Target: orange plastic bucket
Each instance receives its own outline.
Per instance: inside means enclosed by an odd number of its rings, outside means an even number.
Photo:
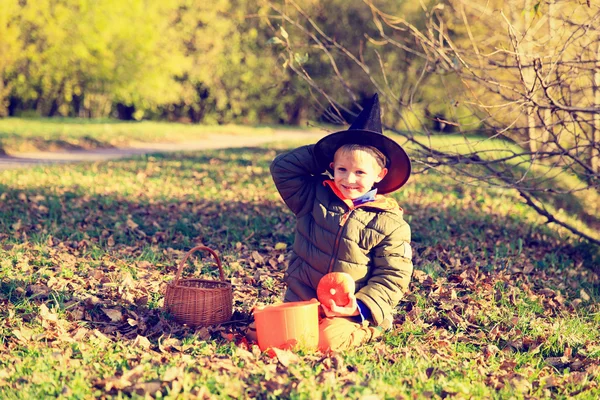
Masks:
[[[265,350],[271,347],[283,349],[290,349],[296,346],[307,349],[316,349],[319,342],[319,331],[318,308],[320,303],[314,298],[309,301],[291,302],[254,308],[254,313],[258,343],[261,350]]]

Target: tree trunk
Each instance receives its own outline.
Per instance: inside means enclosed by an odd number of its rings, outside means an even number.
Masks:
[[[531,0],[526,0],[525,3],[524,24],[522,28],[524,33],[521,39],[523,43],[521,47],[522,53],[520,50],[522,64],[533,65],[533,61],[535,58],[532,53],[533,51],[533,39],[529,31],[531,27],[531,17],[530,13],[532,9]],[[539,140],[536,125],[535,111],[536,111],[534,106],[528,106],[527,111],[527,126],[530,152],[534,153],[539,150],[538,141]],[[522,72],[526,91],[532,90],[535,79],[535,73],[532,65],[531,67],[524,67]]]
[[[552,110],[548,107],[544,112],[544,123],[542,127],[542,135],[540,149],[541,151],[552,150],[548,147],[555,147],[550,145],[550,141],[555,139],[553,122],[554,120]],[[555,46],[551,43],[556,27],[556,21],[554,16],[555,8],[554,0],[548,0],[548,8],[547,15],[548,21],[547,25],[548,29],[548,33],[547,40],[548,44],[547,48],[551,51],[551,62],[553,62],[555,54],[554,52]]]
[[[0,78],[0,118],[5,117],[9,115],[9,111],[8,106],[9,105],[8,96],[10,92],[10,88],[9,85],[6,85],[3,79]]]
[[[598,175],[600,168],[600,148],[599,150],[600,142],[600,113],[594,113],[593,119],[594,119],[592,138],[593,142],[591,148],[591,161],[590,165],[594,173]],[[594,103],[596,107],[600,106],[600,37],[597,44],[596,69],[595,67],[593,88],[594,94]]]

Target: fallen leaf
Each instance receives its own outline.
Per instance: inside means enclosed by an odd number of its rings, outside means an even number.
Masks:
[[[35,284],[27,286],[27,293],[32,296],[38,297],[42,297],[47,296],[50,292],[51,289],[46,286],[47,285],[41,284]]]
[[[577,307],[582,303],[582,299],[578,298],[574,299],[571,303],[571,307],[575,308],[579,308]]]
[[[532,387],[532,384],[524,377],[518,374],[514,374],[510,380],[509,381],[511,386],[517,391],[521,393],[526,393],[530,391]]]
[[[161,382],[157,381],[150,381],[148,382],[138,383],[131,387],[130,391],[140,396],[149,395],[154,396],[160,391],[162,386]]]
[[[19,341],[25,342],[30,341],[33,337],[35,333],[32,329],[23,326],[18,329],[13,330],[12,333]]]
[[[181,350],[181,346],[182,342],[179,339],[175,338],[167,338],[167,339],[160,341],[159,339],[159,350],[163,352],[166,352],[171,349]]]
[[[555,377],[551,376],[549,376],[545,381],[543,387],[546,388],[552,388],[558,386],[558,383]]]
[[[498,347],[493,344],[488,344],[488,345],[484,347],[483,352],[484,356],[487,358],[491,357],[495,355],[500,351]]]
[[[58,316],[56,313],[50,312],[50,311],[46,305],[42,303],[39,308],[39,314],[42,319],[50,321],[57,322],[58,320]]]
[[[137,229],[139,225],[136,223],[130,218],[128,218],[126,222],[127,227],[128,227],[133,230]]]
[[[164,373],[162,379],[162,381],[170,382],[180,377],[183,377],[184,373],[184,369],[182,365],[181,367],[176,366],[172,366],[167,369]]]
[[[211,338],[211,334],[207,327],[201,327],[196,333],[201,340],[208,340]]]
[[[96,329],[94,329],[93,332],[96,338],[97,338],[102,341],[110,341],[110,338],[103,334],[103,333]]]
[[[544,288],[539,290],[539,293],[547,297],[554,297],[556,293],[555,292],[554,290],[548,288]]]
[[[77,329],[73,335],[72,333],[72,338],[76,341],[80,341],[86,336],[89,331],[87,328],[81,327]]]
[[[123,377],[113,377],[115,378],[110,378],[100,381],[96,386],[103,387],[105,391],[110,392],[112,389],[121,390],[127,387],[131,386],[131,382]]]
[[[300,359],[299,358],[296,354],[289,350],[284,350],[276,348],[272,348],[273,351],[278,360],[283,366],[287,367],[291,364],[293,364],[298,363]]]
[[[140,335],[138,335],[134,340],[132,344],[135,347],[140,347],[146,350],[150,349],[152,345],[150,341],[145,337]]]
[[[544,360],[546,364],[550,365],[556,368],[563,368],[569,365],[570,363],[569,358],[564,356],[560,357],[548,357]]]
[[[110,318],[112,322],[119,322],[121,321],[123,317],[121,312],[119,310],[115,309],[102,309],[103,312]]]
[[[260,265],[264,265],[265,261],[263,257],[256,251],[253,251],[252,253],[252,257],[255,262]]]
[[[583,301],[587,301],[586,302],[590,300],[590,297],[584,289],[581,289],[580,292],[580,297]]]

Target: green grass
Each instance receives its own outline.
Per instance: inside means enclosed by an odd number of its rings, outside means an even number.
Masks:
[[[44,118],[34,119],[12,118],[2,118],[0,122],[0,149],[8,153],[78,149],[88,149],[118,147],[125,147],[137,143],[170,142],[180,142],[197,140],[205,138],[210,134],[253,135],[271,135],[280,127],[274,126],[251,127],[231,125],[207,126],[201,125],[147,121],[137,122],[129,122],[107,119],[90,120],[71,118]],[[287,127],[285,129],[302,129]]]
[[[590,237],[600,240],[598,229],[600,225],[600,197],[598,190],[568,169],[561,167],[561,161],[557,159],[549,160],[533,160],[523,154],[524,150],[515,143],[504,140],[476,135],[442,134],[434,136],[414,135],[415,140],[434,149],[454,156],[458,159],[465,155],[476,153],[481,159],[491,161],[512,157],[509,161],[492,165],[496,170],[509,177],[509,184],[515,184],[519,187],[532,189],[532,193],[543,203],[538,205],[546,208],[550,214],[572,226]],[[492,186],[507,187],[508,183],[490,177],[490,173],[484,168],[473,165],[464,165],[458,167],[470,176],[453,173],[447,173],[447,179],[455,179],[467,185],[478,186]],[[404,143],[408,151],[416,151],[419,147],[399,136],[392,136],[400,143]],[[426,161],[428,154],[421,154],[419,158]],[[417,164],[417,168],[422,168],[422,164]]]
[[[13,153],[36,151],[49,151],[71,149],[88,149],[131,146],[135,144],[153,142],[183,142],[201,139],[210,134],[261,135],[271,135],[282,127],[272,126],[253,127],[228,125],[220,126],[206,126],[146,121],[140,122],[126,122],[108,119],[91,120],[71,118],[41,118],[35,119],[5,118],[0,120],[0,152]],[[600,239],[597,232],[600,225],[599,208],[600,200],[597,191],[582,188],[589,186],[573,174],[558,167],[549,166],[547,162],[534,161],[532,165],[529,158],[520,155],[523,150],[514,143],[499,139],[473,135],[448,134],[429,136],[416,134],[415,139],[431,148],[458,156],[475,152],[485,160],[495,160],[509,156],[517,156],[506,164],[515,175],[515,179],[522,178],[521,186],[538,188],[537,195],[552,214],[589,236]],[[457,179],[466,184],[478,186],[492,184],[503,186],[507,184],[488,178],[481,181],[450,173],[446,179]],[[473,175],[487,177],[489,173],[473,165],[463,167]],[[417,146],[396,135],[390,135],[400,143],[404,144],[409,151],[415,151]],[[335,131],[340,127],[322,126],[324,131]],[[544,193],[549,190],[568,192],[562,194]],[[285,129],[305,129],[286,126]],[[427,159],[426,153],[422,158]]]
[[[243,343],[243,332],[253,304],[276,302],[283,294],[284,250],[274,250],[277,243],[293,244],[293,218],[277,195],[268,173],[269,162],[290,144],[280,144],[259,148],[153,155],[124,160],[0,172],[0,397],[10,399],[58,397],[70,398],[159,396],[170,398],[213,396],[219,398],[359,398],[373,394],[383,398],[568,398],[597,399],[600,395],[600,282],[590,269],[593,257],[589,246],[548,226],[510,191],[463,186],[436,172],[413,176],[407,186],[395,195],[412,227],[415,273],[410,293],[398,307],[394,330],[384,333],[382,338],[359,349],[328,355],[304,351],[288,364]],[[220,252],[228,278],[234,283],[234,309],[237,322],[217,328],[195,330],[177,325],[162,311],[164,284],[172,279],[185,252],[200,242]],[[185,269],[185,274],[216,278],[210,257],[198,253]],[[122,317],[114,322],[106,311],[117,310]],[[257,251],[265,263],[254,258]]]

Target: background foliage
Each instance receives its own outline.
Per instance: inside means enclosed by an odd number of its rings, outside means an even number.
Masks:
[[[294,122],[294,104],[301,91],[292,96],[286,92],[290,78],[276,65],[276,57],[263,50],[267,37],[266,25],[259,17],[263,11],[256,1],[221,0],[210,2],[195,0],[169,0],[161,2],[149,2],[138,0],[96,2],[89,0],[53,0],[29,1],[3,0],[0,9],[0,49],[2,53],[0,64],[0,115],[16,115],[101,117],[112,116],[127,119],[149,117],[199,122],[279,122],[283,120]]]
[[[94,2],[90,0],[44,0],[36,1],[2,0],[0,11],[0,116],[15,115],[101,117],[113,116],[124,119],[150,118],[200,122],[286,123],[299,124],[325,116],[325,120],[340,122],[339,115],[332,113],[327,104],[310,93],[310,86],[297,76],[280,57],[281,48],[274,36],[290,25],[284,20],[274,17],[273,4],[264,0],[167,0],[159,3],[136,0]],[[420,129],[421,124],[433,126],[436,122],[424,121],[422,117],[447,113],[447,107],[439,98],[440,77],[434,74],[422,75],[425,64],[417,44],[400,31],[389,32],[389,36],[399,47],[378,51],[366,51],[378,46],[378,33],[381,27],[373,23],[370,4],[360,1],[340,1],[301,0],[297,4],[314,19],[328,36],[347,48],[366,50],[357,54],[367,71],[352,60],[336,60],[338,70],[345,81],[362,90],[349,96],[346,85],[333,78],[328,55],[315,53],[315,45],[308,40],[301,40],[294,58],[303,65],[318,85],[329,84],[332,94],[355,112],[357,104],[374,91],[372,79],[366,72],[380,74],[385,71],[394,76],[389,89],[402,94],[402,101],[411,101],[414,107],[411,114],[399,119],[389,112],[389,123],[400,128]],[[401,16],[418,27],[424,27],[428,13],[423,11],[426,3],[384,0],[375,3],[388,13]],[[272,2],[292,16],[298,13],[288,1]],[[455,29],[451,35],[461,38],[469,37],[464,29]],[[468,118],[468,113],[461,104],[453,113]],[[380,64],[383,68],[378,72],[371,68]],[[477,34],[487,35],[485,28]],[[415,92],[417,81],[421,87]]]

